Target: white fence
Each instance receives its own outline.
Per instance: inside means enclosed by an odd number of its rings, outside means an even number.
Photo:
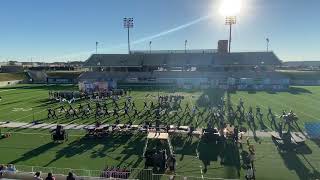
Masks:
[[[185,176],[181,175],[159,174],[154,174],[151,169],[142,169],[134,168],[128,169],[130,170],[126,172],[114,171],[90,170],[82,169],[60,168],[54,167],[27,166],[23,165],[16,165],[17,173],[32,174],[36,172],[40,172],[44,175],[50,172],[56,176],[65,177],[70,172],[74,173],[77,177],[77,179],[102,179],[130,179],[153,180],[190,180],[220,180],[225,178],[217,178],[199,177]]]

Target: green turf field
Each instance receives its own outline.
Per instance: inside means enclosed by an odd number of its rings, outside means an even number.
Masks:
[[[61,113],[58,120],[47,119],[47,108],[57,108],[62,105],[67,108],[69,106],[67,102],[63,103],[51,102],[48,99],[48,90],[69,90],[76,89],[76,86],[38,86],[24,86],[2,89],[0,89],[0,96],[2,96],[2,100],[0,103],[0,121],[4,121],[11,120],[9,121],[30,122],[34,120],[39,120],[43,122],[50,123],[56,122],[63,123],[91,124],[95,122],[94,113],[89,116],[89,118],[81,119],[69,119],[65,118],[65,114]],[[156,91],[140,90],[138,91],[132,91],[130,95],[134,100],[138,110],[141,111],[141,114],[145,113],[143,110],[143,102],[146,101],[149,106],[152,100],[155,104],[159,95],[169,94],[168,90],[162,91]],[[186,97],[182,104],[182,108],[187,102],[192,106],[201,94],[201,92],[174,92]],[[183,116],[184,112],[179,113],[179,115],[183,119],[174,118],[167,120],[173,124],[180,120],[181,125],[186,125],[191,123],[194,119],[188,119]],[[93,108],[95,106],[95,102],[85,100],[72,104],[73,107],[77,108],[80,102],[85,106],[88,101]],[[100,121],[107,123],[111,123],[115,121],[114,117],[106,118],[100,118]],[[121,98],[119,102],[119,107],[122,109],[124,105],[125,98]],[[144,118],[133,119],[135,125],[144,121]],[[128,121],[128,117],[121,117],[121,123],[124,123]],[[108,103],[108,109],[111,110],[114,108],[110,100]]]
[[[272,108],[274,114],[280,116],[283,110],[289,111],[292,110],[296,113],[299,118],[297,122],[302,129],[305,122],[310,122],[319,121],[320,117],[320,111],[317,110],[320,105],[320,87],[316,86],[308,86],[304,87],[292,87],[286,92],[264,92],[266,91],[258,92],[238,91],[230,94],[231,101],[237,105],[241,97],[247,110],[250,105],[254,108],[259,105],[262,109],[262,113],[266,115],[268,107]],[[264,121],[266,126],[270,127],[270,124],[264,115]]]
[[[7,139],[0,139],[0,145],[1,163],[13,163],[17,165],[22,165],[66,168],[79,169],[100,170],[107,166],[122,166],[139,168],[143,168],[145,159],[141,158],[145,136],[137,134],[131,137],[121,136],[115,136],[99,140],[87,139],[83,138],[84,132],[80,131],[71,131],[69,141],[62,144],[52,143],[49,133],[45,130],[17,129],[5,129],[3,130],[12,132],[12,136]],[[231,144],[228,145],[224,153],[219,152],[219,146],[205,143],[196,138],[189,140],[187,137],[181,136],[172,137],[172,143],[175,150],[177,161],[177,174],[186,176],[201,177],[201,175],[208,178],[238,178],[238,172],[242,180],[245,172],[242,168],[242,154],[247,152],[246,145],[242,150],[236,148],[236,153],[232,147],[228,148]],[[255,145],[256,151],[256,159],[255,163],[257,179],[285,179],[289,180],[300,179],[315,179],[320,177],[319,171],[320,165],[320,152],[319,154],[320,141],[314,141],[308,140],[305,145],[297,147],[293,152],[289,147],[279,146],[269,138],[262,138],[261,144],[250,141]],[[219,164],[222,158],[224,159],[224,164]]]
[[[20,165],[41,166],[80,169],[100,170],[107,166],[124,166],[138,168],[143,168],[145,162],[141,157],[145,141],[145,135],[137,134],[129,137],[122,135],[111,136],[104,139],[96,140],[83,138],[85,131],[70,131],[69,141],[62,144],[52,144],[49,131],[45,129],[8,129],[2,129],[3,132],[12,132],[12,137],[0,140],[0,163],[12,163]],[[201,91],[171,90],[132,90],[131,95],[138,109],[143,109],[143,101],[156,102],[158,94],[162,95],[175,93],[186,96],[182,103],[182,109],[188,103],[192,105],[197,103],[200,96],[207,94],[213,104],[217,104],[221,97],[231,101],[234,107],[238,104],[239,98],[243,98],[246,110],[250,106],[254,107],[258,105],[262,108],[263,114],[267,114],[266,109],[270,106],[275,114],[281,114],[282,110],[292,110],[299,116],[298,125],[302,130],[304,122],[319,121],[320,114],[318,110],[320,96],[320,87],[292,87],[286,92],[258,92],[238,91],[228,93],[217,89]],[[226,144],[223,154],[220,146],[205,143],[196,138],[190,139],[183,136],[175,136],[170,138],[177,157],[177,174],[188,176],[215,178],[239,178],[243,179],[244,171],[241,167],[242,163],[242,150],[235,147],[231,144]],[[307,140],[306,145],[292,149],[288,147],[279,146],[269,138],[260,138],[259,142],[251,141],[256,146],[256,171],[257,179],[313,179],[320,178],[319,172],[320,164],[320,142]],[[0,93],[2,99],[0,103],[0,121],[9,121],[30,122],[34,120],[40,120],[46,123],[67,123],[90,124],[96,122],[93,116],[87,119],[66,119],[63,115],[57,120],[47,119],[47,108],[59,107],[59,103],[49,103],[48,98],[48,90],[67,90],[78,89],[74,86],[18,85],[20,86],[1,88]],[[162,119],[172,124],[190,125],[192,123],[200,127],[205,127],[209,118],[186,118],[184,112],[179,112],[180,118]],[[116,120],[111,117],[100,120],[110,124]],[[272,129],[267,118],[263,117],[264,125]],[[145,118],[135,118],[134,124],[142,123]],[[121,118],[122,123],[127,122],[128,117]],[[120,102],[120,108],[124,102],[124,97]],[[200,107],[201,112],[206,107]],[[225,162],[220,164],[222,158]],[[258,129],[261,129],[257,121]],[[113,107],[110,103],[109,108]]]
[[[247,110],[250,105],[255,109],[257,105],[261,107],[263,114],[267,115],[267,108],[270,106],[275,114],[281,115],[282,110],[292,110],[298,115],[299,119],[298,124],[302,129],[305,122],[318,121],[320,117],[320,111],[317,110],[320,105],[320,87],[291,87],[289,91],[285,92],[256,92],[240,91],[232,92],[228,94],[221,90],[191,91],[154,90],[140,90],[132,91],[130,95],[135,102],[138,110],[143,114],[143,101],[156,103],[158,95],[172,94],[173,93],[186,96],[182,103],[182,110],[187,103],[191,106],[195,104],[201,95],[208,94],[211,102],[218,104],[221,97],[229,98],[233,104],[234,110],[241,97]],[[0,95],[3,99],[0,103],[0,121],[9,121],[30,122],[34,120],[40,120],[47,123],[55,122],[64,123],[91,124],[95,122],[94,113],[87,119],[66,119],[62,113],[58,120],[47,120],[47,108],[58,108],[61,104],[57,102],[52,102],[48,101],[48,90],[68,90],[77,89],[77,86],[45,86],[39,85],[29,86],[19,85],[21,86],[0,89]],[[192,123],[200,127],[206,126],[208,120],[206,112],[203,118],[190,118],[185,115],[186,111],[181,111],[178,115],[182,118],[173,117],[164,121],[174,124],[189,125]],[[107,123],[111,123],[116,120],[112,117],[99,119]],[[133,119],[135,125],[144,121],[144,118]],[[265,126],[272,128],[265,115],[264,118]],[[120,122],[124,123],[128,121],[128,117],[122,117]],[[119,107],[122,108],[125,98],[120,99]],[[79,103],[85,104],[86,100],[72,104],[76,108]],[[114,109],[111,101],[109,101],[108,110]],[[200,111],[204,111],[204,107],[199,106]],[[63,103],[66,108],[69,103]],[[95,102],[90,102],[93,107]]]

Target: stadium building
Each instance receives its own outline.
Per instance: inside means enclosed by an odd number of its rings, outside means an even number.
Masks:
[[[103,84],[109,87],[121,87],[148,86],[153,87],[163,86],[185,88],[189,89],[194,88],[206,89],[207,87],[215,88],[252,89],[256,90],[263,89],[268,89],[277,90],[289,87],[289,79],[276,72],[275,68],[281,65],[279,58],[272,52],[235,52],[231,53],[219,52],[213,49],[206,49],[204,50],[174,50],[144,51],[134,51],[129,54],[92,54],[84,64],[88,71],[80,75],[79,81],[81,89],[92,88],[98,84]]]

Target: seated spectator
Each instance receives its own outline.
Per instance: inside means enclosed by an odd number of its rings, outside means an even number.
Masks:
[[[125,168],[127,167],[122,168],[118,167],[112,167],[108,168],[109,167],[105,168],[103,174],[102,172],[102,177],[109,178],[113,178],[128,179],[130,175],[130,171]]]
[[[75,180],[74,174],[71,172],[70,171],[66,179],[67,180]]]
[[[14,165],[13,164],[9,164],[7,168],[7,171],[14,172],[16,171],[16,169]]]
[[[6,169],[6,167],[4,165],[0,165],[0,177],[1,177],[3,173]]]
[[[51,174],[53,173],[48,173],[48,175],[45,180],[55,180],[55,177]]]
[[[43,178],[41,178],[40,173],[41,172],[36,172],[34,176],[34,180],[43,180]]]

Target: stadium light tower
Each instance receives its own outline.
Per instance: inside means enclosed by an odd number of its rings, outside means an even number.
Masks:
[[[230,54],[231,50],[231,46],[232,32],[232,25],[235,24],[236,24],[236,16],[226,16],[225,23],[227,25],[229,25],[229,42],[228,51]]]
[[[241,0],[223,0],[220,8],[220,12],[224,17],[225,15],[225,24],[229,26],[229,45],[228,49],[229,53],[231,52],[231,48],[232,30],[232,25],[236,24],[236,15],[240,13],[241,5]]]
[[[96,42],[96,53],[97,55],[98,43],[98,42]]]
[[[267,53],[269,50],[269,38],[266,38],[267,48]]]
[[[133,18],[129,18],[125,17],[127,18],[123,18],[124,28],[126,28],[128,33],[128,54],[132,53],[131,52],[130,47],[130,28],[133,28]]]
[[[185,47],[185,54],[187,51],[187,40],[185,40],[185,45],[184,43]]]
[[[149,52],[151,55],[151,49],[152,41],[149,41]]]

